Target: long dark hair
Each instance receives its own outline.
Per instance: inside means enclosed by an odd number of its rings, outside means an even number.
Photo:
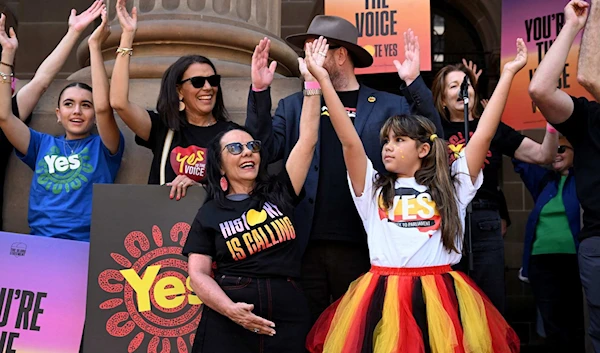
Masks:
[[[60,92],[58,98],[57,106],[60,108],[60,104],[63,93],[69,88],[74,87],[80,88],[86,90],[90,92],[92,92],[92,87],[85,83],[79,82],[73,82],[64,87]]]
[[[418,115],[401,115],[391,117],[385,122],[380,132],[381,141],[388,137],[390,130],[397,136],[406,136],[416,141],[417,148],[427,142],[431,147],[428,155],[423,158],[421,167],[415,174],[416,182],[427,187],[441,217],[442,242],[445,248],[449,251],[459,252],[456,246],[457,237],[462,237],[462,227],[456,202],[453,181],[448,165],[447,145],[445,141],[438,137],[431,141],[431,137],[435,132],[435,126],[430,120]],[[381,194],[383,206],[387,209],[393,207],[395,192],[394,184],[398,176],[394,173],[388,172],[378,175],[375,184],[375,190],[382,188]]]
[[[209,197],[215,201],[219,207],[227,209],[230,208],[225,204],[226,194],[220,187],[222,160],[221,156],[223,148],[221,145],[221,141],[224,135],[229,132],[235,130],[240,130],[252,135],[246,128],[235,123],[231,123],[228,128],[216,135],[211,141],[208,148],[207,169],[206,168],[208,184],[207,187],[209,193]],[[289,210],[292,205],[292,201],[289,196],[285,185],[274,177],[269,176],[267,169],[267,164],[261,149],[260,153],[261,160],[255,186],[250,195],[260,201],[261,205],[268,201],[284,209]]]
[[[441,116],[448,121],[450,121],[450,114],[447,108],[444,107],[444,96],[446,85],[446,78],[449,73],[457,71],[465,73],[468,77],[474,90],[474,101],[471,105],[471,110],[474,118],[478,118],[477,109],[475,109],[479,103],[479,96],[477,92],[476,78],[472,71],[470,70],[462,64],[456,65],[448,65],[442,68],[435,76],[432,85],[432,93],[435,106]]]
[[[157,111],[163,121],[169,128],[177,131],[183,126],[187,125],[187,119],[184,111],[179,112],[179,97],[177,89],[180,81],[188,67],[195,63],[208,64],[214,71],[217,75],[216,66],[206,57],[198,55],[187,55],[180,58],[165,71],[162,78],[159,96],[157,104]],[[214,117],[218,121],[228,121],[229,115],[224,105],[221,84],[219,84],[216,97],[216,102],[212,112]]]

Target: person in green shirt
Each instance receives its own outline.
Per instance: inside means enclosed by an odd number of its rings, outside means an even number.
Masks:
[[[528,278],[531,285],[535,300],[541,314],[547,339],[545,352],[584,352],[583,302],[577,255],[578,242],[577,237],[580,230],[580,206],[576,195],[574,174],[572,168],[574,155],[572,145],[562,136],[559,140],[558,152],[550,169],[514,160],[515,171],[519,173],[525,185],[535,201],[535,205],[530,214],[526,228],[524,248],[522,276]]]

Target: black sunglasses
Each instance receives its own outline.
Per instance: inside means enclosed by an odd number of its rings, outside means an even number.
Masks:
[[[244,146],[246,146],[252,153],[256,153],[260,151],[261,149],[261,141],[257,140],[253,140],[255,141],[250,141],[245,144],[245,145],[239,142],[236,142],[228,144],[223,148],[223,150],[227,149],[230,154],[234,155],[238,155],[242,153],[243,151]]]
[[[558,146],[558,148],[557,153],[560,154],[564,153],[567,149],[573,149],[569,146],[565,145],[562,145]]]
[[[221,77],[220,75],[214,75],[206,77],[202,76],[197,76],[188,78],[179,82],[179,84],[182,84],[188,81],[190,81],[194,88],[200,88],[204,87],[206,81],[208,81],[209,85],[212,87],[218,87],[220,83]]]

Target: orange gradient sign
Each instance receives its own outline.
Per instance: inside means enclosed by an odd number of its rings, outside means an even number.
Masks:
[[[431,45],[430,0],[325,0],[325,14],[342,17],[355,25],[359,33],[358,44],[367,50],[374,57],[374,63],[370,67],[356,69],[356,74],[367,74],[397,72],[392,60],[404,61],[404,41],[403,34],[407,29],[411,28],[419,39],[421,59],[421,70],[426,71],[431,70]]]
[[[508,101],[502,118],[503,122],[518,130],[541,128],[545,126],[546,121],[529,96],[528,91],[529,84],[537,68],[561,30],[564,23],[563,9],[568,1],[562,0],[531,0],[525,2],[521,0],[503,0],[502,26],[501,63],[501,69],[505,63],[513,59],[516,54],[516,38],[522,37],[528,49],[528,61],[526,66],[516,75],[509,93]],[[577,76],[578,56],[581,39],[581,34],[576,37],[561,74],[557,81],[557,87],[574,96],[584,96],[590,99],[594,98],[581,86],[577,82]]]

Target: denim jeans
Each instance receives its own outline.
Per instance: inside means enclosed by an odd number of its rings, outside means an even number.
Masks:
[[[542,316],[546,338],[546,347],[544,352],[553,353],[561,353],[565,352],[574,353],[585,353],[583,306],[583,295],[576,254],[545,254],[531,256],[529,272],[529,278],[536,304]]]
[[[588,308],[590,322],[589,333],[595,353],[600,353],[600,236],[594,236],[585,239],[580,243],[578,256],[581,282],[585,291]]]
[[[504,314],[505,308],[505,280],[504,243],[501,231],[501,221],[498,209],[473,209],[471,216],[471,225],[473,260],[473,270],[469,272],[467,251],[466,244],[463,250],[463,256],[459,264],[453,266],[455,270],[459,270],[468,274],[488,297],[501,314]],[[465,232],[465,240],[467,236]]]
[[[254,314],[274,322],[276,334],[272,337],[267,335],[257,334],[246,329],[224,316],[204,305],[201,319],[191,353],[278,353],[282,352],[299,353],[305,353],[305,342],[310,326],[310,316],[306,300],[301,288],[293,279],[277,278],[251,278],[216,275],[215,279],[232,301],[249,303],[254,305]]]

